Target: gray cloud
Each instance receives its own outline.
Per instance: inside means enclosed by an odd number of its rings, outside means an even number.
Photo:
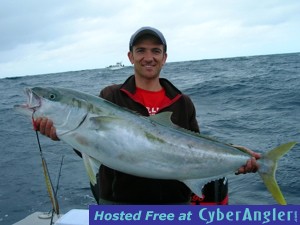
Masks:
[[[170,0],[162,1],[156,0],[148,2],[137,0],[128,1],[124,0],[90,0],[74,1],[48,0],[43,2],[36,0],[1,0],[0,5],[0,77],[27,74],[41,73],[103,67],[116,61],[127,60],[128,41],[131,34],[141,26],[148,25],[154,26],[162,30],[166,37],[169,45],[169,61],[195,60],[205,58],[227,57],[254,54],[268,54],[300,51],[299,41],[300,7],[300,2],[296,0],[281,1],[277,0],[256,0],[236,1],[232,0],[216,1],[193,0],[182,3]]]

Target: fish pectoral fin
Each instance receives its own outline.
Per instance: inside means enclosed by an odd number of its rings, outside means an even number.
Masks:
[[[90,181],[92,185],[95,185],[97,182],[96,174],[98,173],[101,163],[97,160],[84,153],[81,153],[85,168],[88,175]]]
[[[202,189],[204,186],[206,184],[212,181],[218,180],[219,179],[223,177],[208,177],[210,178],[195,179],[183,180],[182,182],[188,186],[193,193],[200,197],[202,197]]]

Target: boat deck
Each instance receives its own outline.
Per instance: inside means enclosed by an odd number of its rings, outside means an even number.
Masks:
[[[53,224],[56,225],[71,225],[69,224],[76,225],[88,225],[89,223],[89,212],[88,210],[78,209],[73,209],[66,213],[66,214],[58,216],[56,214],[53,219]],[[13,224],[14,225],[50,225],[51,219],[51,214],[50,214],[43,212],[34,212],[22,220],[18,222]]]

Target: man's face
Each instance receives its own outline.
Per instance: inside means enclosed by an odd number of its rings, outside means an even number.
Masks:
[[[159,43],[157,39],[154,37],[147,37],[149,38],[139,40],[133,47],[132,51],[129,52],[128,55],[130,62],[135,65],[134,66],[135,71],[135,75],[144,78],[151,79],[159,77],[160,72],[167,58],[167,54],[165,53],[163,49],[163,45]]]

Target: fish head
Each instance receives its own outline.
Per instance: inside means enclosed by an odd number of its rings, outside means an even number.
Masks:
[[[41,98],[33,93],[31,88],[25,88],[24,91],[24,93],[27,97],[27,102],[24,104],[20,104],[14,105],[14,109],[19,112],[26,115],[31,116],[32,116],[33,112],[35,112],[41,105]]]
[[[71,89],[58,88],[52,87],[34,87],[32,88],[26,88],[25,93],[27,96],[27,103],[20,105],[14,107],[21,111],[27,111],[26,115],[27,114],[31,114],[33,118],[42,117],[46,117],[52,120],[54,125],[56,129],[57,135],[59,137],[67,132],[74,130],[80,126],[87,116],[89,107],[86,101],[73,93]]]

